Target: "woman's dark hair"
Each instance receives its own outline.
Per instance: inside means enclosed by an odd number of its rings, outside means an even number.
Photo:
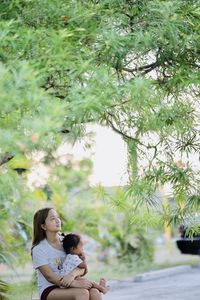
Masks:
[[[33,238],[31,252],[32,253],[33,248],[37,245],[45,238],[46,238],[46,234],[45,230],[42,229],[41,225],[44,224],[50,210],[54,208],[47,207],[39,210],[35,213],[33,220]]]
[[[81,237],[80,236],[76,234],[70,233],[71,234],[64,235],[63,242],[62,240],[63,244],[63,247],[66,254],[72,253],[71,252],[72,248],[76,248],[78,245],[81,239]]]

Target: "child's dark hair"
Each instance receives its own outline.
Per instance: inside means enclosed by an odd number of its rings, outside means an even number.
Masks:
[[[63,242],[62,240],[63,244],[63,247],[66,254],[72,253],[71,252],[72,248],[76,248],[78,245],[81,239],[81,237],[80,236],[76,234],[70,233],[71,234],[64,235]]]

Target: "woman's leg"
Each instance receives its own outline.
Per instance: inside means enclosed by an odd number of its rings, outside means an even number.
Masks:
[[[47,298],[47,300],[89,300],[89,291],[85,289],[79,288],[71,288],[65,289],[59,288],[51,291]],[[95,300],[95,298],[93,299]],[[101,299],[100,297],[99,299]]]
[[[90,294],[89,300],[102,300],[102,297],[100,291],[95,288],[91,288],[89,291],[89,296]]]

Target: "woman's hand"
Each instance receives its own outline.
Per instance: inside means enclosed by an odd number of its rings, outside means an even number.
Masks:
[[[92,289],[93,284],[92,282],[85,279],[80,279],[82,280],[73,280],[73,281],[70,286],[70,287],[79,288],[88,289],[88,291],[91,287]]]
[[[74,280],[74,276],[70,273],[66,275],[60,280],[60,285],[63,287],[69,287],[73,281]]]

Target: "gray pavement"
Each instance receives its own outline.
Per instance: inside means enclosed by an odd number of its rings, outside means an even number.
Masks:
[[[125,281],[119,281],[111,284],[111,290],[102,298],[105,300],[158,300],[195,300],[200,299],[200,268],[198,267],[193,268],[188,266],[189,268],[186,267],[181,270],[181,269],[177,272],[177,268],[174,268],[174,272],[166,272],[166,276],[162,275],[161,277],[157,276],[148,277],[148,281],[146,275],[137,282],[136,278]]]

